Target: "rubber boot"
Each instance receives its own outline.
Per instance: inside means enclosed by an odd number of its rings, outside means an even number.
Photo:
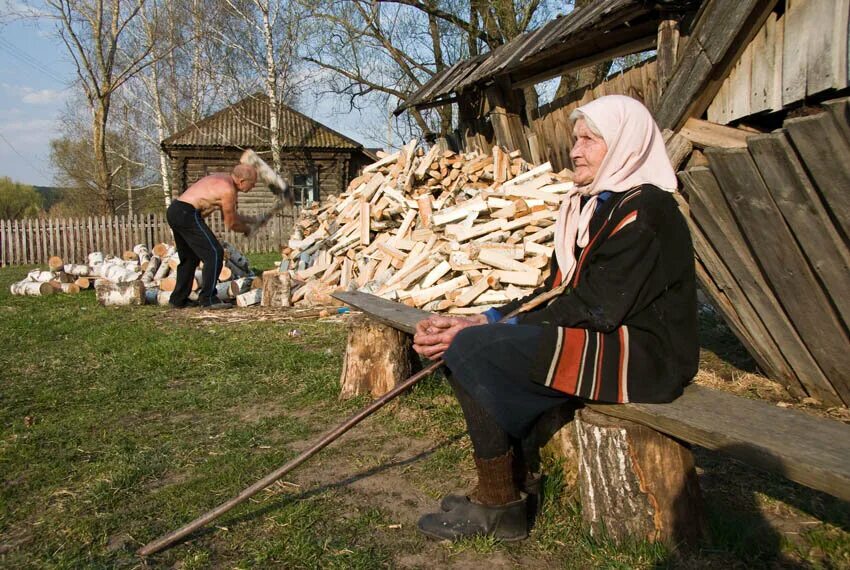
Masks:
[[[453,540],[482,535],[489,535],[504,541],[515,541],[527,538],[528,528],[526,500],[515,486],[513,472],[513,453],[509,453],[490,459],[475,458],[476,467],[478,474],[478,487],[468,500],[460,503],[452,510],[424,515],[418,522],[418,527],[423,534],[439,540]]]

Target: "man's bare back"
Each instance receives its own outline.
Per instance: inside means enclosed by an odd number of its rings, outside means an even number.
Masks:
[[[238,192],[247,192],[253,187],[256,181],[256,172],[252,167],[244,165],[238,165],[231,174],[219,173],[209,175],[199,180],[193,184],[182,194],[176,199],[191,205],[199,211],[203,217],[207,217],[217,210],[222,210],[225,226],[229,229],[241,232],[248,232],[250,219],[239,215],[237,211]]]
[[[236,203],[237,197],[235,185],[230,174],[218,173],[206,176],[193,184],[177,199],[190,204],[200,211],[203,217],[207,217],[216,210],[222,209],[224,203]]]

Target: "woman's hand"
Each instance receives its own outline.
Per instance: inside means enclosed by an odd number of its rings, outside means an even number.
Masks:
[[[471,317],[456,317],[432,316],[417,323],[414,338],[414,350],[421,355],[434,361],[441,356],[449,346],[457,333],[467,327],[487,324],[487,319],[482,315]]]

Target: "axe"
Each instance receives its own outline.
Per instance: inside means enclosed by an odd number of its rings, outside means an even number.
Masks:
[[[273,215],[285,207],[294,205],[294,195],[288,183],[263,160],[256,152],[251,149],[247,149],[242,154],[239,162],[253,167],[257,173],[258,180],[266,183],[270,190],[277,198],[277,202],[271,210],[258,217],[251,225],[251,232],[247,235],[253,235],[269,221]]]

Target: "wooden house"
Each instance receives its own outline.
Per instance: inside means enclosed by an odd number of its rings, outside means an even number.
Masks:
[[[850,0],[597,0],[487,53],[458,63],[435,75],[398,110],[456,104],[460,125],[449,145],[488,152],[494,144],[521,152],[528,161],[553,163],[554,168],[570,167],[570,110],[604,94],[627,94],[644,102],[657,119],[680,179],[679,203],[692,229],[700,285],[766,374],[780,382],[798,397],[809,396],[829,405],[850,405],[850,146],[850,107],[848,103],[848,27]],[[528,113],[523,88],[612,58],[654,49],[656,57]]]
[[[161,146],[171,159],[173,190],[175,198],[203,176],[216,172],[227,172],[235,165],[244,149],[252,148],[271,164],[268,124],[269,120],[269,104],[267,95],[254,94],[191,125],[162,141]],[[325,196],[342,192],[363,166],[374,161],[375,157],[359,143],[320,123],[286,105],[279,105],[279,135],[282,148],[282,176],[294,187],[297,204],[320,200]],[[265,186],[258,184],[255,188],[239,199],[240,211],[251,214],[268,210],[275,199]]]

